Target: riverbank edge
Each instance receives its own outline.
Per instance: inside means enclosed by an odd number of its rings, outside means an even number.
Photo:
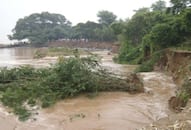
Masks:
[[[177,93],[181,91],[183,87],[186,82],[190,82],[189,80],[191,76],[191,51],[178,50],[170,49],[165,49],[164,53],[157,62],[154,67],[154,71],[159,71],[167,74],[172,76],[173,80],[177,86]],[[155,130],[153,129],[162,130],[190,130],[191,128],[191,99],[188,99],[187,103],[185,107],[181,107],[182,103],[178,97],[176,96],[177,97],[172,97],[169,99],[167,99],[169,103],[169,109],[171,109],[174,113],[170,115],[169,116],[158,120],[147,126],[140,129],[141,130]],[[180,107],[177,109],[182,109],[177,111],[177,110],[173,108],[175,108]]]

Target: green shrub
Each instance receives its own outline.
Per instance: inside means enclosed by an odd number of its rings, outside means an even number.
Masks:
[[[118,57],[114,59],[116,60],[114,61],[116,61],[123,64],[123,63],[134,64],[140,64],[142,61],[143,55],[142,50],[140,46],[136,47],[131,47],[124,49],[121,50]]]
[[[1,68],[0,71],[0,83],[7,83],[12,82],[18,80],[32,80],[32,78],[37,76],[40,73],[36,72],[38,70],[34,70],[36,69],[30,66],[21,66],[18,68],[9,69],[7,68]]]
[[[14,112],[16,115],[19,115],[19,120],[24,121],[25,121],[29,118],[31,114],[28,110],[23,107],[17,106],[19,107],[15,107]]]
[[[184,107],[188,101],[190,97],[190,94],[189,93],[185,91],[182,91],[178,93],[177,96],[179,98],[183,101],[183,104],[185,104]]]
[[[45,49],[40,48],[42,49],[37,49],[34,53],[34,54],[33,58],[37,59],[42,58],[46,56],[47,56],[48,52],[48,51],[49,50]]]
[[[181,89],[182,89],[183,92],[187,93],[190,98],[191,96],[191,81],[188,79],[187,78],[184,82],[184,84],[183,84]]]
[[[184,107],[185,107],[188,101],[191,96],[191,81],[188,79],[187,78],[184,82],[184,83],[180,89],[177,93],[176,97],[181,100],[183,105],[181,106]]]

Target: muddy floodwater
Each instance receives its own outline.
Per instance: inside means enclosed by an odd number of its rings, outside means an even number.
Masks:
[[[166,117],[171,113],[168,108],[168,100],[174,93],[176,87],[171,77],[159,72],[150,72],[148,73],[140,73],[139,75],[143,80],[144,85],[145,89],[145,93],[135,94],[131,94],[124,92],[105,92],[99,93],[95,98],[90,98],[85,95],[81,95],[77,97],[57,102],[55,105],[49,108],[39,110],[38,115],[34,115],[33,118],[25,122],[19,122],[15,116],[11,114],[7,113],[7,109],[0,105],[0,129],[5,130],[72,130],[134,130],[150,124],[154,121],[161,119],[161,118]],[[56,62],[54,58],[50,58],[38,60],[32,60],[32,54],[34,50],[29,48],[25,53],[18,52],[13,49],[7,49],[7,52],[11,53],[11,56],[2,51],[6,50],[0,50],[0,66],[6,65],[9,66],[28,64],[29,63],[38,66],[38,62],[40,65],[47,65],[50,63]],[[102,58],[102,65],[110,70],[119,74],[125,74],[133,71],[136,66],[128,65],[122,65],[116,64],[112,62],[112,55],[108,55],[106,51],[100,51],[98,52],[94,52],[103,57]],[[7,59],[3,56],[7,56],[8,55]],[[7,61],[11,61],[8,64]]]
[[[40,59],[33,59],[33,58],[35,51],[38,48],[34,48],[24,47],[22,48],[6,48],[0,49],[0,67],[17,67],[21,65],[32,65],[37,68],[42,67],[50,66],[50,64],[55,63],[56,59],[56,57],[47,57]]]

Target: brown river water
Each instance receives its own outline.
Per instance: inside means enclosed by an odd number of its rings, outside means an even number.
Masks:
[[[32,65],[38,68],[41,67],[45,67],[51,65],[49,64],[55,63],[55,62],[57,58],[55,57],[46,57],[42,59],[33,59],[33,58],[35,51],[38,48],[32,48],[26,47],[24,48],[8,48],[0,49],[0,67],[16,67],[22,65]]]
[[[49,108],[40,110],[38,115],[34,116],[35,120],[29,120],[25,122],[21,122],[13,115],[8,113],[4,107],[0,104],[0,130],[67,130],[134,130],[150,124],[154,121],[158,120],[164,117],[167,117],[171,113],[168,108],[168,100],[174,93],[176,85],[174,83],[171,77],[159,72],[151,72],[147,73],[139,73],[140,77],[142,77],[145,89],[145,93],[137,94],[131,94],[124,92],[105,92],[99,93],[97,97],[91,98],[86,97],[88,96],[82,95],[74,98],[61,101],[57,103],[53,106]],[[53,58],[48,57],[38,60],[32,59],[33,55],[35,49],[27,48],[14,48],[12,49],[0,49],[0,66],[5,66],[12,67],[20,65],[30,64],[39,67],[45,67],[49,65],[49,63],[53,63],[57,60],[54,56]],[[116,64],[112,62],[112,55],[107,55],[108,51],[97,51],[96,54],[102,56],[102,65],[110,70],[119,74],[125,74],[133,71],[136,66],[128,65],[122,65]]]

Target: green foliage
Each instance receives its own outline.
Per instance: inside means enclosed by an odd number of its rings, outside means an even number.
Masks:
[[[102,41],[107,41],[112,42],[116,40],[116,36],[111,28],[106,26],[103,26],[102,29],[96,29],[95,31],[95,35],[97,39],[98,40],[104,42]]]
[[[154,66],[160,58],[162,56],[163,52],[163,50],[158,52],[153,53],[153,55],[150,55],[152,56],[148,59],[150,60],[147,60],[140,65],[135,71],[138,72],[148,72],[153,71],[154,67]]]
[[[102,25],[94,22],[89,21],[85,23],[79,23],[75,26],[73,28],[74,33],[73,34],[73,38],[78,39],[85,39],[92,40],[96,41],[97,39],[95,30],[97,29],[101,29],[102,27]]]
[[[191,84],[190,79],[186,79],[183,85],[182,84],[182,88],[189,96],[190,98],[191,96]]]
[[[55,88],[53,89],[60,90],[57,92],[61,92],[61,96],[63,97],[74,96],[79,93],[85,91],[95,91],[94,88],[95,90],[97,86],[96,83],[96,79],[97,79],[93,73],[92,74],[92,69],[94,69],[95,70],[98,64],[98,63],[93,57],[88,59],[84,58],[77,58],[76,57],[67,59],[60,58],[58,63],[56,65],[54,71],[56,72],[57,76],[57,78],[56,78],[60,85],[64,86],[66,87],[61,87]],[[54,87],[56,87],[55,85]]]
[[[47,56],[47,51],[42,49],[37,49],[34,53],[34,54],[33,58],[36,59],[42,58],[46,56]]]
[[[123,21],[118,21],[120,22],[115,22],[111,24],[111,27],[115,34],[117,35],[121,34],[124,30],[123,30],[125,26]]]
[[[172,44],[175,43],[175,44],[179,43],[180,39],[179,41],[178,37],[175,36],[177,36],[177,32],[173,30],[172,26],[169,25],[169,24],[163,23],[165,24],[158,24],[152,28],[152,29],[151,33],[150,38],[152,42],[159,45],[159,43],[161,47],[166,48],[164,47],[169,47],[171,43]]]
[[[104,10],[103,11],[99,11],[97,15],[97,17],[100,19],[98,21],[102,24],[109,26],[110,25],[114,22],[115,22],[115,21],[117,17],[116,15],[111,12]]]
[[[79,39],[87,39],[91,41],[102,41],[100,42],[107,41],[115,41],[116,39],[116,37],[113,31],[110,26],[106,26],[105,24],[100,24],[93,22],[87,21],[89,22],[84,23],[80,23],[73,27],[73,31],[74,31],[72,38]]]
[[[110,26],[112,23],[116,21],[117,16],[112,13],[113,12],[105,11],[100,11],[97,16],[99,17],[99,22],[101,23],[97,23],[89,21],[85,23],[79,23],[75,26],[71,27],[71,22],[66,19],[64,15],[46,12],[39,13],[35,13],[18,20],[15,27],[12,31],[13,35],[8,35],[9,40],[16,40],[20,41],[24,40],[36,46],[43,46],[45,43],[63,39],[66,40],[79,40],[102,41],[100,42],[107,41],[112,41],[116,40],[116,37],[113,31]]]
[[[154,12],[150,12],[148,8],[142,8],[138,10],[137,10],[135,15],[130,20],[125,23],[121,23],[122,26],[123,24],[123,30],[121,30],[122,34],[118,36],[123,37],[120,39],[122,43],[119,55],[119,61],[123,63],[123,62],[130,63],[141,63],[145,57],[147,57],[160,47],[160,44],[154,44],[154,43],[151,38],[151,36],[153,37],[154,35],[151,35],[151,31],[153,27],[154,26],[161,22],[165,22],[167,16],[165,14],[158,11]],[[120,31],[115,28],[113,29],[117,30],[119,33]]]
[[[186,104],[188,101],[190,97],[190,94],[189,93],[185,91],[180,91],[182,92],[179,92],[176,96],[182,100],[183,102],[183,104]],[[184,106],[185,106],[186,105],[184,105]]]
[[[161,12],[166,10],[166,2],[161,0],[157,1],[156,3],[152,4],[152,6],[151,7],[153,11],[160,11]]]
[[[190,97],[191,97],[191,82],[189,78],[187,78],[184,82],[180,89],[179,90],[176,95],[176,98],[181,101],[181,105],[182,103],[181,107],[185,107],[187,103],[188,102]]]
[[[130,19],[126,25],[125,30],[123,33],[124,37],[126,37],[126,41],[129,41],[129,45],[130,43],[131,45],[136,46],[140,44],[143,36],[147,33],[147,26],[149,26],[146,18],[144,17],[148,16],[147,13],[148,15],[148,10],[144,9],[142,10],[144,11],[143,13],[141,9],[139,10],[138,10],[134,16],[133,16],[131,20]]]
[[[37,76],[38,74],[38,72],[33,68],[29,66],[22,66],[19,68],[14,68],[10,70],[11,69],[5,68],[1,68],[0,71],[0,83],[8,83],[13,81],[17,81],[18,79],[21,80],[30,80],[32,79],[26,77],[34,76],[32,75]]]
[[[22,121],[26,121],[29,117],[31,114],[31,113],[24,108],[21,107],[17,107],[14,109],[14,113],[17,115],[19,115],[19,120]]]
[[[35,59],[42,58],[48,56],[54,57],[55,56],[67,56],[72,55],[76,52],[80,54],[81,55],[86,54],[90,54],[82,49],[74,49],[63,47],[52,47],[50,48],[40,48],[35,51],[34,54],[33,58],[37,58]]]
[[[171,4],[172,2],[172,7],[168,9],[170,10],[167,12],[171,12],[173,14],[179,14],[181,12],[190,5],[191,1],[191,0],[170,0]]]
[[[189,36],[188,36],[190,33],[189,29],[190,27],[185,24],[186,20],[182,17],[180,16],[176,16],[178,17],[170,17],[168,21],[166,23],[162,24],[158,24],[152,28],[151,35],[151,39],[155,44],[159,44],[162,46],[160,47],[165,47],[176,46],[181,43],[185,41]]]
[[[190,79],[186,79],[184,82],[184,83],[178,92],[176,96],[177,97],[181,99],[183,101],[184,105],[185,106],[191,96],[191,83]]]
[[[129,46],[128,45],[127,43],[123,43],[125,44],[121,47],[119,56],[118,57],[118,62],[121,63],[136,64],[137,64],[141,63],[142,57],[142,48],[140,46],[133,48],[135,47],[129,47],[131,46],[127,47],[123,47],[125,46]]]
[[[28,100],[29,102],[29,104],[33,104],[34,105],[36,99],[40,98],[42,91],[40,90],[46,89],[41,87],[39,82],[47,76],[48,76],[49,71],[48,71],[45,69],[35,69],[29,66],[22,66],[22,67],[10,69],[5,68],[0,70],[0,90],[2,94],[0,99],[4,105],[13,108],[13,112],[18,115],[20,120],[26,120],[31,113],[26,108],[26,104]]]

